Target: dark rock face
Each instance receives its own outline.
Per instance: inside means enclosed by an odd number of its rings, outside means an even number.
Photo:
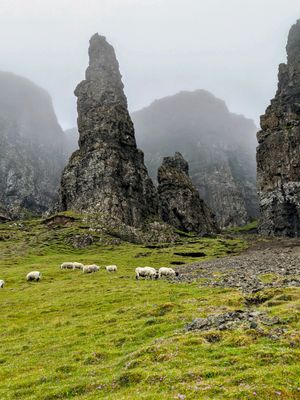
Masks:
[[[86,79],[77,86],[75,93],[77,97],[79,141],[79,150],[75,151],[63,173],[60,195],[60,210],[66,210],[70,209],[80,212],[97,212],[116,216],[121,221],[129,225],[137,226],[141,224],[148,218],[158,214],[158,206],[156,190],[147,172],[144,162],[143,152],[137,149],[133,124],[129,115],[118,63],[113,47],[107,43],[105,38],[96,34],[90,39],[89,56],[89,66],[86,72]]]
[[[177,152],[174,157],[165,157],[161,166],[158,171],[158,191],[161,215],[163,220],[177,228],[186,231],[191,231],[203,234],[217,232],[217,227],[210,209],[206,205],[200,198],[198,191],[194,186],[189,176],[189,169],[188,164],[184,159],[181,154]]]
[[[55,200],[61,174],[65,163],[64,150],[64,136],[55,116],[50,96],[45,91],[26,79],[10,73],[0,72],[0,202],[12,218],[22,217],[28,213],[40,214],[47,210]]]
[[[199,191],[201,197],[216,215],[219,225],[223,227],[242,225],[250,220],[258,218],[258,199],[256,189],[256,165],[255,156],[257,143],[256,138],[257,129],[254,122],[240,115],[230,113],[225,103],[208,92],[203,90],[198,90],[194,92],[183,92],[156,101],[148,107],[132,114],[138,143],[145,153],[145,161],[151,177],[156,179],[156,172],[164,157],[177,151],[181,152],[190,165],[190,175],[193,182]]]
[[[261,214],[260,233],[293,236],[300,236],[300,116],[300,20],[290,30],[287,47],[288,63],[279,65],[279,81],[277,93],[261,119],[261,130],[257,135],[259,144],[257,152],[257,182],[260,201]]]

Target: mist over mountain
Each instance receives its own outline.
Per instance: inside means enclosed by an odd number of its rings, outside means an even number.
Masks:
[[[79,138],[78,129],[76,128],[72,128],[64,131],[65,135],[65,151],[67,158],[76,150],[78,149],[78,142]]]
[[[224,102],[205,90],[199,90],[192,92],[186,91],[155,101],[150,106],[132,114],[138,144],[145,154],[145,161],[151,176],[156,181],[157,169],[163,158],[177,151],[181,152],[190,165],[190,175],[201,196],[215,213],[221,226],[241,225],[258,215],[258,203],[256,189],[256,166],[255,162],[256,136],[257,129],[253,121],[242,116],[231,113]]]
[[[66,146],[64,134],[58,122],[53,109],[51,98],[47,92],[32,82],[22,77],[6,72],[0,72],[0,202],[11,216],[21,216],[28,212],[35,214],[40,214],[49,208],[55,199],[61,173],[66,161]]]

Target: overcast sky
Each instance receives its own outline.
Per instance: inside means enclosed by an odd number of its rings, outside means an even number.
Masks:
[[[278,64],[286,60],[285,45],[290,26],[300,18],[300,0],[0,0],[0,70],[9,71],[26,76],[50,92],[59,121],[64,128],[76,126],[76,100],[73,94],[75,86],[83,79],[88,60],[87,52],[89,38],[96,32],[105,35],[110,43],[114,46],[119,60],[131,112],[149,104],[155,99],[184,90],[206,89],[225,100],[230,110],[252,118],[257,122],[276,90]]]

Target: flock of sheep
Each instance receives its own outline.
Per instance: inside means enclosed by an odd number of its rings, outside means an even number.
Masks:
[[[74,262],[65,262],[60,265],[61,269],[67,269],[74,270],[78,269],[83,271],[83,273],[89,273],[98,272],[100,269],[100,267],[94,264],[92,265],[83,265],[82,263]],[[115,265],[108,265],[110,266],[106,266],[105,268],[107,272],[116,272],[117,270],[117,266]]]
[[[176,273],[172,268],[161,267],[158,271],[154,268],[150,267],[139,267],[135,269],[137,281],[141,278],[160,279],[165,276],[166,277],[175,277],[179,275],[177,271]],[[92,265],[83,265],[82,263],[74,262],[63,262],[60,267],[61,269],[74,270],[81,270],[85,273],[94,273],[99,271],[100,267],[94,264]],[[30,271],[26,276],[26,281],[34,281],[39,282],[42,278],[42,274],[38,271]],[[105,267],[107,272],[117,272],[118,269],[116,265],[110,265]],[[5,280],[0,280],[0,289],[3,289],[5,284]]]

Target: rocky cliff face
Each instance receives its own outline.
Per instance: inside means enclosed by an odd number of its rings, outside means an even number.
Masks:
[[[287,46],[288,63],[279,65],[279,81],[277,93],[261,119],[261,130],[257,135],[259,146],[257,152],[257,181],[260,200],[261,215],[260,232],[266,234],[273,234],[293,236],[300,236],[300,20],[290,30]]]
[[[148,218],[158,214],[158,206],[156,190],[147,172],[144,162],[143,152],[137,149],[133,124],[129,115],[118,63],[113,47],[107,43],[105,38],[96,34],[90,39],[89,56],[89,66],[86,72],[86,79],[77,86],[75,93],[77,97],[79,141],[79,150],[75,151],[63,173],[60,195],[60,210],[72,209],[81,212],[97,212],[115,216],[128,225],[138,226]]]
[[[0,77],[0,201],[7,212],[14,218],[23,216],[28,213],[40,214],[47,210],[55,200],[61,173],[65,164],[64,149],[64,136],[55,116],[50,96],[45,91],[26,79],[9,73],[1,72]]]
[[[196,232],[200,234],[216,233],[218,229],[212,213],[200,197],[198,191],[193,184],[189,176],[189,169],[188,164],[180,153],[176,152],[174,157],[165,157],[161,166],[158,171],[158,190],[161,216],[164,221],[181,230],[189,232]]]
[[[177,151],[181,152],[190,165],[190,176],[200,193],[201,197],[216,215],[218,222],[222,227],[241,225],[258,216],[258,200],[256,190],[256,164],[255,160],[256,138],[256,127],[252,121],[242,116],[230,113],[223,101],[218,99],[208,92],[201,90],[193,92],[184,92],[156,101],[148,107],[132,114],[135,126],[138,143],[145,153],[145,161],[151,176],[155,179],[157,169],[164,157]]]

